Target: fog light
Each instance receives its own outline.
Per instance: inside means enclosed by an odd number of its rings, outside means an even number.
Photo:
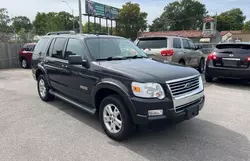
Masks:
[[[163,115],[163,109],[159,109],[161,110],[149,110],[148,112],[148,116],[158,116]]]

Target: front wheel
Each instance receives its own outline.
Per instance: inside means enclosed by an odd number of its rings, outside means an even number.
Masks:
[[[127,139],[131,133],[135,126],[132,121],[131,117],[122,99],[117,95],[111,95],[105,98],[104,98],[100,105],[99,114],[100,120],[103,128],[107,135],[111,138],[115,140],[120,141]]]

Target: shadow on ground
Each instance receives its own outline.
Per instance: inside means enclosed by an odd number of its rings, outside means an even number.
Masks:
[[[147,130],[143,129],[136,133],[128,140],[120,143],[110,140],[108,143],[112,146],[123,146],[148,160],[175,160],[182,161],[193,160],[203,160],[227,161],[234,160],[241,161],[249,160],[250,156],[250,144],[247,137],[235,131],[230,130],[224,127],[195,117],[194,119],[174,125],[169,125],[160,130],[159,129]],[[60,100],[56,99],[51,105],[57,108],[101,133],[105,135],[102,129],[97,116],[92,116],[81,110],[71,105]],[[230,82],[227,86],[232,86]],[[223,83],[221,82],[216,82],[216,84]]]

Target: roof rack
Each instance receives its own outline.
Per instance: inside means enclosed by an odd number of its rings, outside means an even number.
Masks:
[[[101,35],[110,35],[108,33],[96,32],[91,32],[88,34]]]
[[[55,32],[49,32],[45,35],[57,35],[68,34],[73,35],[77,33],[74,31],[57,31]]]

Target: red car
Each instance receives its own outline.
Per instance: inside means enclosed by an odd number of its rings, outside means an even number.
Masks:
[[[19,52],[19,59],[21,66],[21,67],[25,68],[28,68],[30,66],[33,52],[36,45],[36,43],[28,43],[24,45]]]

